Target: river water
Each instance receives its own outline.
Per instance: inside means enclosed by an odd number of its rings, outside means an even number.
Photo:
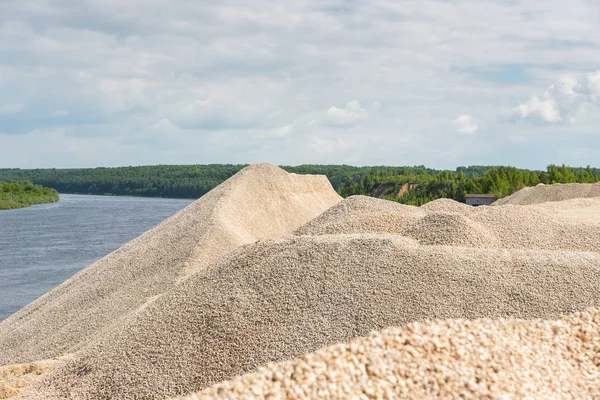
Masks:
[[[62,194],[59,202],[50,204],[38,205],[22,209],[0,211],[0,321],[58,285],[84,267],[106,255],[191,203],[192,200],[78,195]]]

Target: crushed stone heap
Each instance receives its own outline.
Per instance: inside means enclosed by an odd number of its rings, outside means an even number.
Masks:
[[[577,216],[583,214],[600,216],[600,199],[580,199],[525,207],[509,205],[498,207],[473,207],[448,199],[439,199],[419,207],[409,206],[363,196],[353,196],[345,199],[296,231],[296,235],[315,235],[365,233],[401,235],[422,245],[436,245],[489,248],[585,251],[600,252],[600,219],[595,224],[593,219],[583,222]]]
[[[74,352],[112,329],[118,329],[129,317],[150,304],[168,290],[238,246],[282,235],[297,228],[341,200],[325,176],[295,175],[269,164],[256,164],[246,168],[198,200],[134,240],[84,269],[56,288],[0,323],[0,366],[52,358]]]
[[[508,204],[519,205],[526,205],[550,202],[560,201],[578,198],[585,198],[600,197],[600,182],[593,184],[582,184],[578,183],[545,185],[541,184],[534,187],[527,187],[520,190],[509,196],[500,199],[493,203],[493,205],[504,205]]]
[[[268,364],[293,359],[333,344],[347,342],[376,330],[427,320],[497,318],[553,319],[600,304],[600,224],[568,217],[567,207],[575,214],[584,206],[579,203],[565,203],[561,211],[535,206],[468,207],[449,200],[439,200],[418,208],[360,196],[345,199],[290,234],[235,248],[190,274],[159,297],[114,326],[102,332],[30,390],[22,399],[156,399],[187,394]],[[270,223],[267,216],[254,222]]]
[[[269,365],[256,372],[221,383],[184,398],[186,400],[231,399],[286,399],[379,398],[383,399],[404,398],[463,398],[480,399],[537,398],[541,399],[576,398],[595,398],[600,392],[600,310],[594,309],[552,321],[530,320],[452,320],[410,324],[402,328],[390,328],[344,344],[339,344],[301,357],[295,361]]]

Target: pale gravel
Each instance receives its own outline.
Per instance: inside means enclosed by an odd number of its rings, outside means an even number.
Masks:
[[[582,184],[578,183],[564,184],[557,184],[547,185],[541,184],[534,187],[527,187],[520,190],[509,196],[500,199],[494,202],[493,205],[504,205],[508,204],[519,205],[528,205],[549,202],[560,201],[578,198],[583,198],[600,197],[600,182],[593,184]]]
[[[45,360],[32,363],[22,364],[18,364],[0,367],[0,399],[8,399],[16,397],[33,384],[38,382],[42,379],[42,375],[54,369],[59,362],[55,360]]]
[[[532,320],[498,320],[482,319],[473,321],[455,320],[414,323],[401,328],[390,328],[344,344],[339,344],[301,357],[295,361],[269,365],[253,373],[220,383],[188,397],[184,400],[233,399],[365,399],[458,399],[592,399],[600,397],[600,310],[593,309],[554,321]]]
[[[584,214],[600,216],[600,198],[561,202],[526,207],[510,205],[489,207],[484,206],[473,207],[448,199],[439,199],[420,207],[408,206],[363,196],[352,196],[331,208],[296,231],[297,235],[313,235],[363,233],[398,234],[414,240],[423,245],[440,245],[485,248],[514,248],[543,250],[600,251],[600,218],[590,218],[583,223],[580,218],[574,219],[568,216]]]
[[[218,258],[215,263],[197,270],[157,299],[133,314],[115,329],[108,330],[80,350],[71,361],[60,367],[23,398],[30,399],[156,399],[185,394],[250,371],[268,363],[292,359],[330,345],[366,335],[371,331],[418,321],[444,318],[553,318],[600,304],[600,261],[598,224],[577,222],[546,208],[513,206],[472,208],[447,200],[440,200],[419,208],[363,197],[352,197],[341,202],[290,235],[241,247]]]
[[[76,351],[94,339],[112,330],[120,330],[129,318],[195,272],[202,269],[238,246],[282,235],[297,228],[341,200],[325,176],[294,175],[270,164],[257,164],[244,169],[200,199],[135,239],[75,275],[56,288],[0,323],[0,365],[28,362],[57,357]]]
[[[592,223],[600,223],[600,197],[592,197],[594,198],[572,199],[562,201],[541,203],[531,207],[551,215],[570,221],[587,224]]]
[[[409,207],[371,198],[355,197],[343,201],[291,235],[242,247],[195,275],[147,307],[120,332],[112,332],[97,343],[82,350],[73,361],[51,375],[31,398],[158,398],[183,394],[255,369],[269,362],[291,359],[326,346],[367,334],[373,330],[431,319],[501,317],[552,318],[600,304],[600,256],[597,243],[580,236],[565,241],[578,248],[587,247],[587,251],[549,250],[546,246],[555,246],[554,216],[533,210],[533,217],[527,217],[528,209],[516,206],[473,208],[438,200],[426,208]],[[496,237],[489,247],[470,235],[473,226]],[[434,237],[423,234],[426,229],[435,229],[446,242],[431,244]],[[586,230],[574,231],[578,235],[589,234]],[[585,228],[598,229],[593,223]]]

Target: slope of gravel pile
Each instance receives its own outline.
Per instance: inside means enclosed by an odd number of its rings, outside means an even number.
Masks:
[[[257,164],[246,168],[186,208],[99,261],[87,267],[55,289],[35,301],[0,324],[0,365],[12,364],[56,357],[76,350],[113,327],[124,324],[129,315],[139,309],[147,306],[159,296],[190,275],[203,268],[238,246],[273,237],[292,231],[341,200],[325,176],[309,176],[290,174],[275,166],[267,164]]]
[[[568,221],[574,221],[579,223],[588,224],[592,223],[595,224],[600,223],[600,197],[595,197],[591,198],[573,199],[563,201],[542,203],[531,206],[543,212],[558,218],[562,218]]]
[[[555,203],[555,209],[541,205],[524,207],[510,205],[495,207],[473,207],[447,199],[439,199],[420,207],[408,206],[388,201],[361,196],[355,196],[345,199],[296,231],[296,235],[314,235],[364,233],[397,234],[413,239],[423,245],[442,245],[487,248],[510,248],[558,250],[600,251],[600,221],[591,219],[585,223],[581,223],[580,218],[569,219],[569,216],[578,216],[584,208],[581,200]],[[600,215],[600,201],[589,199],[591,203],[585,205],[585,213]]]
[[[539,185],[534,187],[526,187],[509,196],[500,199],[493,203],[493,205],[503,205],[507,204],[520,205],[526,205],[567,200],[577,198],[583,198],[600,197],[600,182],[593,184],[581,184],[577,183],[565,184]]]
[[[295,361],[270,365],[254,373],[215,385],[185,399],[190,400],[229,399],[260,399],[387,398],[436,398],[503,399],[526,398],[552,399],[567,398],[585,399],[597,398],[600,391],[600,310],[594,309],[554,321],[496,320],[484,319],[472,321],[454,320],[410,324],[402,328],[391,328],[345,344],[340,344],[303,356]]]
[[[490,249],[444,246],[424,246],[399,235],[373,234],[340,234],[313,236],[289,236],[242,247],[196,274],[142,310],[119,332],[115,331],[79,352],[73,360],[51,374],[25,398],[30,399],[76,398],[81,399],[155,399],[186,394],[269,363],[293,359],[323,347],[366,335],[371,331],[428,319],[501,317],[552,318],[600,304],[600,253],[587,252]]]

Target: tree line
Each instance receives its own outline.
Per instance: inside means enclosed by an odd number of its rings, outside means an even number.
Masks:
[[[581,167],[575,168],[566,166],[549,165],[545,171],[539,171],[500,166],[482,166],[460,167],[453,171],[446,170],[434,171],[422,169],[407,169],[399,173],[388,173],[375,170],[357,180],[346,183],[338,191],[342,196],[359,195],[366,195],[380,197],[412,205],[421,205],[439,198],[450,198],[460,202],[466,202],[466,194],[491,194],[499,198],[507,196],[523,188],[540,184],[573,183],[594,183],[600,181],[600,169],[588,167]],[[404,184],[411,182],[417,186],[401,194],[400,190]]]
[[[445,197],[464,202],[467,193],[484,193],[504,197],[526,186],[534,186],[538,184],[569,183],[575,182],[591,183],[600,181],[600,169],[588,167],[574,167],[551,165],[544,171],[530,170],[501,166],[478,166],[460,167],[455,170],[437,170],[420,166],[376,166],[360,167],[344,165],[303,165],[299,166],[282,166],[286,171],[301,174],[322,174],[327,176],[335,190],[344,197],[355,195],[375,196],[408,204],[420,205],[435,199]],[[246,166],[239,164],[212,164],[208,165],[166,165],[106,168],[60,169],[0,169],[0,180],[28,180],[64,193],[182,198],[199,198]],[[399,195],[400,189],[409,181],[417,186]]]
[[[5,182],[0,182],[0,210],[3,210],[26,207],[37,204],[49,203],[59,201],[59,193],[54,189],[36,185],[29,181],[9,181]]]

